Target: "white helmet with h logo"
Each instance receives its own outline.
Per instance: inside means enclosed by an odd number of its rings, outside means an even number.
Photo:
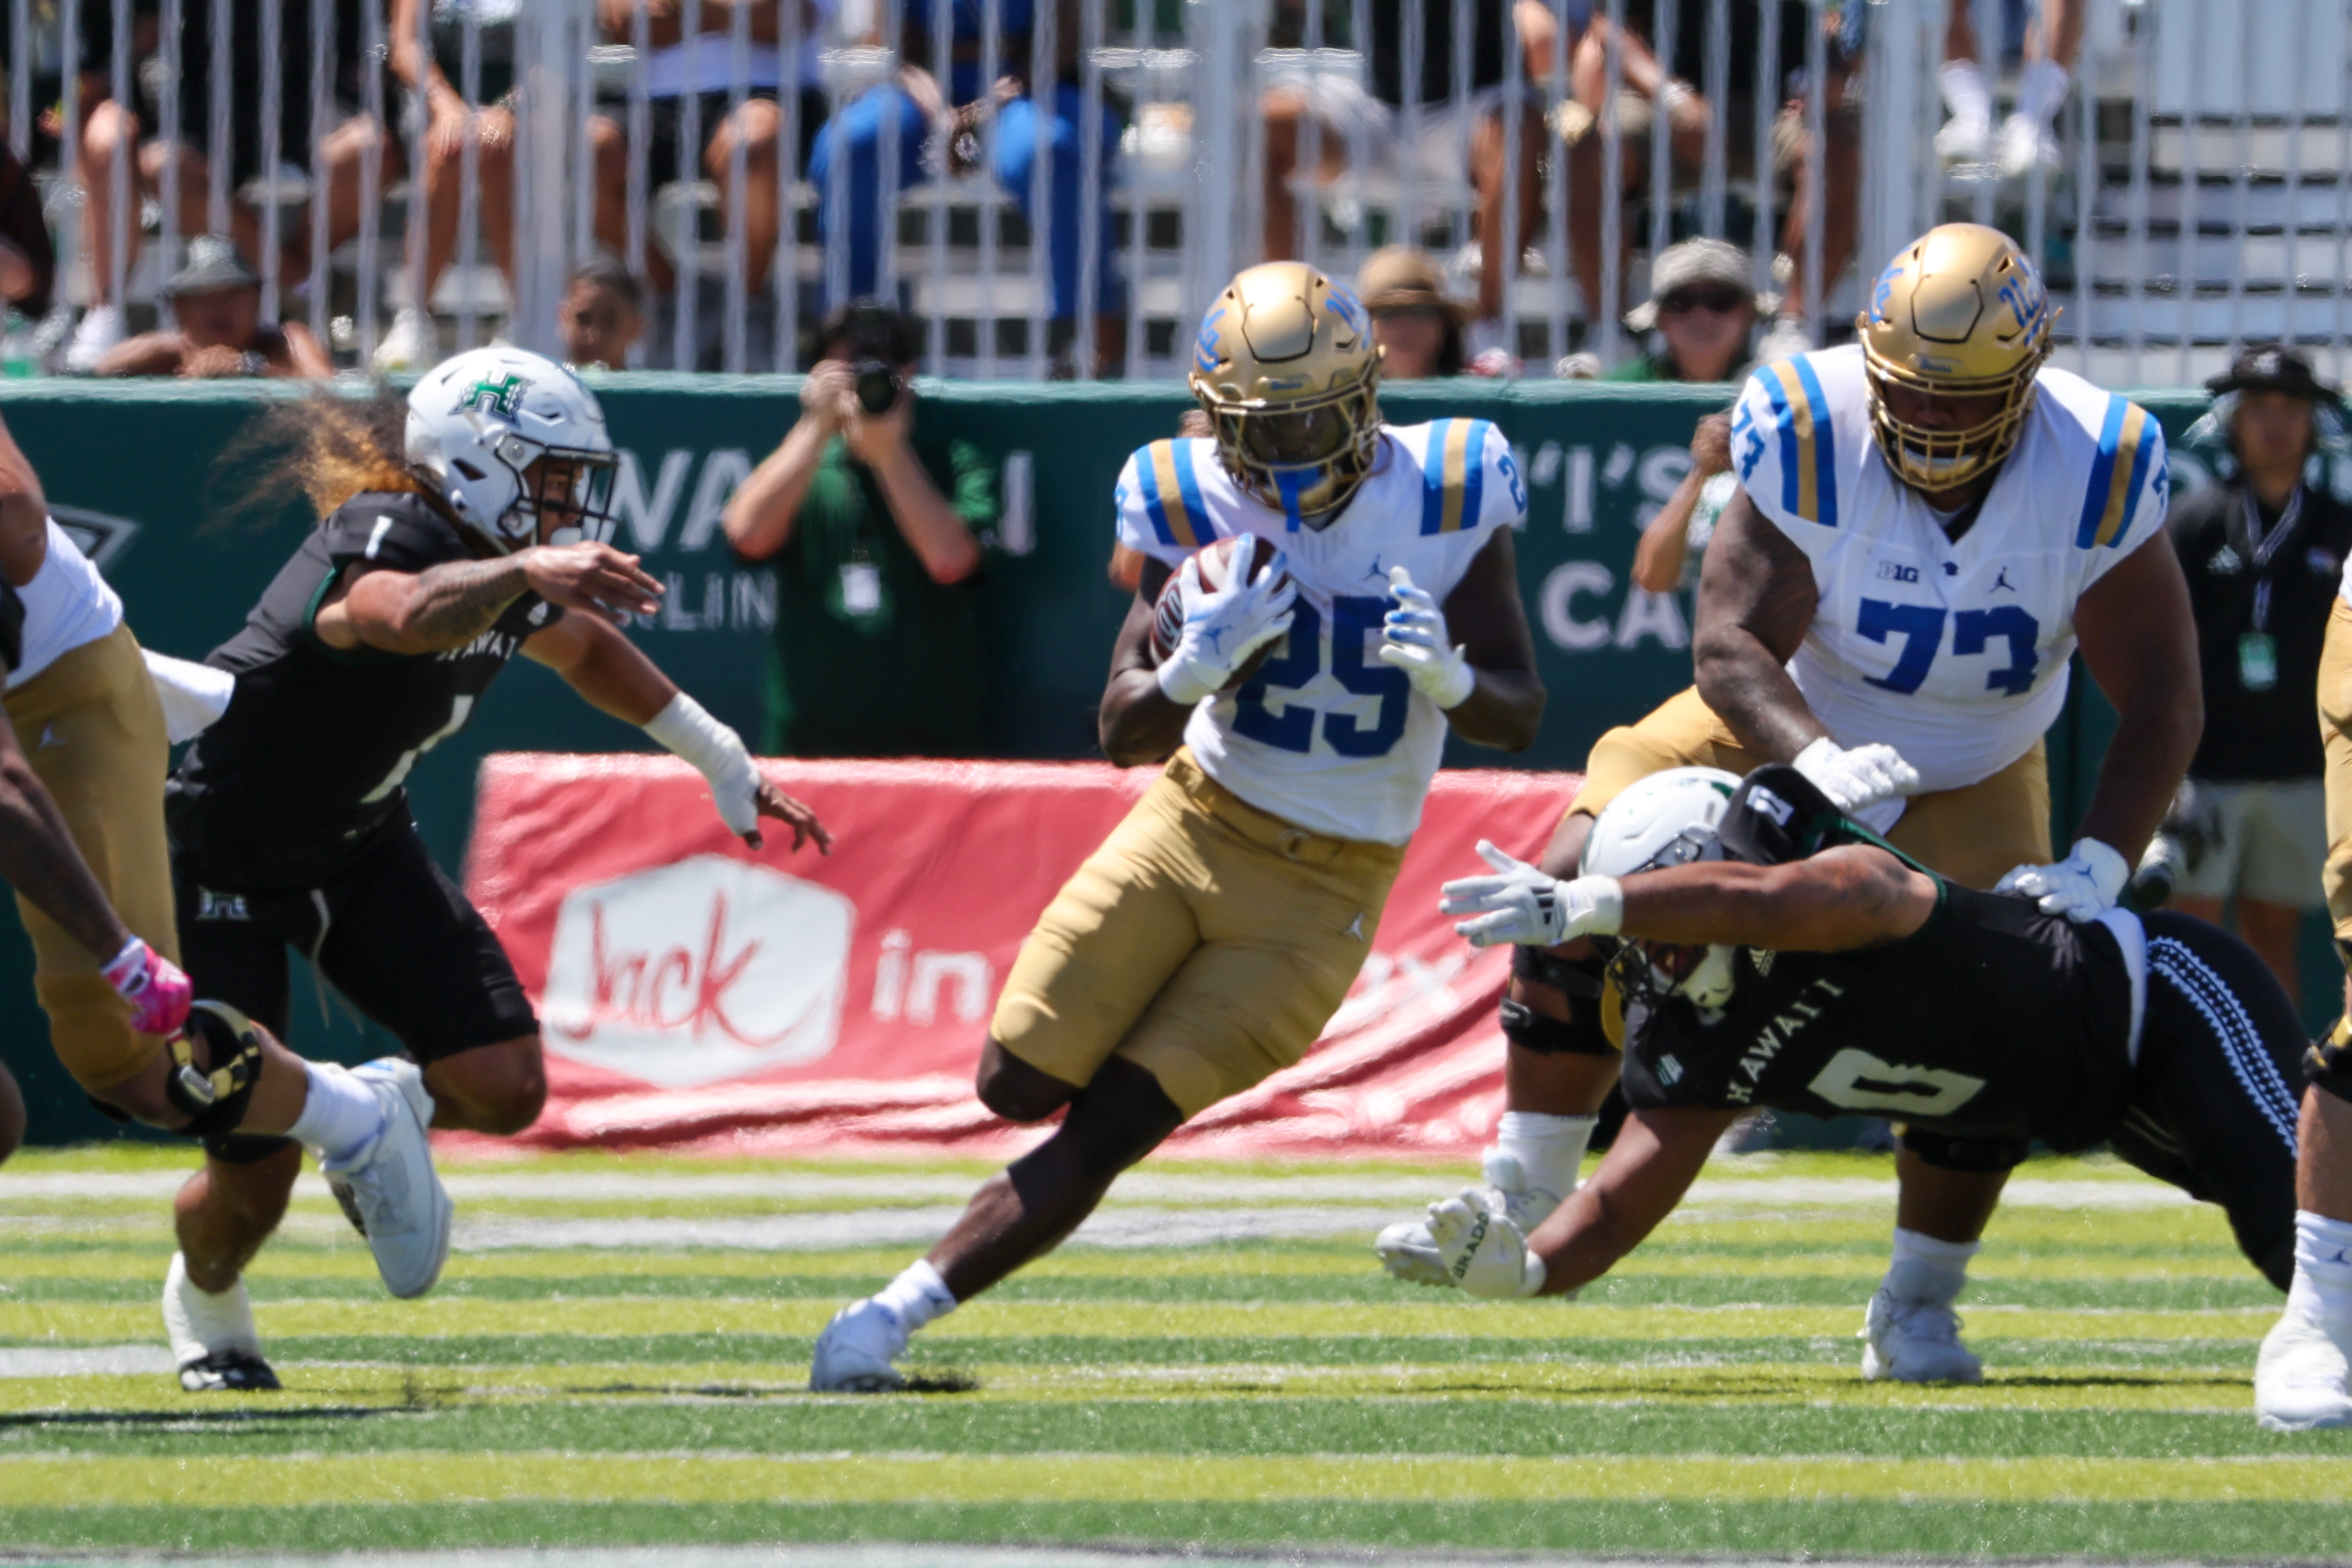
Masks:
[[[1622,879],[1643,871],[1725,858],[1718,831],[1740,779],[1723,769],[1684,765],[1641,778],[1612,800],[1594,821],[1581,855],[1580,873]],[[1682,994],[1701,1008],[1718,1009],[1728,1001],[1733,986],[1733,948],[1724,944],[1672,950],[1688,960],[1675,967],[1662,963],[1642,942],[1626,941],[1610,967],[1627,997],[1654,1004],[1669,994]]]
[[[412,468],[455,517],[505,554],[537,543],[543,500],[581,520],[604,520],[615,455],[598,401],[570,369],[536,353],[506,345],[460,353],[426,374],[409,395],[404,454]],[[535,489],[525,474],[543,458],[554,460]]]

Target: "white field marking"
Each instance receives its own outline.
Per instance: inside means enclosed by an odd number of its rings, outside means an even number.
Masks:
[[[628,1248],[635,1250],[698,1247],[765,1251],[825,1250],[936,1241],[963,1212],[959,1205],[929,1206],[698,1220],[669,1218],[541,1219],[457,1224],[451,1241],[454,1250]],[[1366,1240],[1397,1215],[1388,1207],[1277,1206],[1256,1209],[1120,1208],[1097,1212],[1066,1245],[1115,1247],[1198,1247],[1235,1240],[1358,1237]]]
[[[177,1363],[170,1348],[158,1344],[123,1344],[71,1348],[27,1348],[0,1349],[0,1379],[30,1379],[80,1375],[173,1373]]]
[[[646,1172],[643,1173],[551,1172],[446,1173],[444,1182],[457,1202],[604,1202],[769,1199],[783,1201],[961,1202],[978,1186],[978,1179],[958,1173],[842,1174],[809,1172],[747,1173]],[[1451,1194],[1474,1178],[1466,1168],[1462,1173],[1244,1175],[1145,1171],[1123,1177],[1113,1189],[1109,1202],[1153,1204],[1241,1203],[1290,1205],[1379,1202],[1420,1205]],[[1685,1201],[1690,1205],[1792,1207],[1891,1204],[1896,1187],[1891,1177],[1705,1177],[1693,1185]],[[168,1198],[185,1182],[185,1172],[0,1173],[0,1202]],[[2074,1209],[2143,1209],[2189,1204],[2186,1194],[2148,1179],[2025,1179],[2011,1182],[2001,1197],[2005,1205]],[[298,1182],[297,1196],[322,1200],[330,1196],[322,1180],[308,1173]]]
[[[172,1561],[195,1568],[1133,1568],[1179,1559],[1152,1552],[1109,1552],[1079,1548],[829,1543],[823,1545],[694,1546],[683,1544],[637,1548],[459,1549],[436,1552],[377,1552],[291,1556],[174,1554]],[[1181,1554],[1188,1568],[1361,1568],[1369,1560],[1362,1552],[1349,1553],[1286,1551],[1278,1555]],[[1407,1552],[1378,1556],[1390,1568],[1476,1568],[1499,1559]],[[154,1557],[76,1556],[79,1568],[153,1568]],[[1721,1559],[1680,1560],[1644,1557],[1643,1568],[1720,1568]],[[1624,1559],[1545,1558],[1557,1568],[1622,1568]],[[1899,1568],[1893,1561],[1845,1563],[1842,1568]],[[2198,1568],[2193,1563],[2151,1564],[2147,1568]]]

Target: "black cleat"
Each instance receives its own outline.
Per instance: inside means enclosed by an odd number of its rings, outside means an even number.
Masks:
[[[234,1348],[215,1352],[179,1367],[179,1376],[184,1390],[191,1393],[279,1391],[283,1386],[271,1366],[260,1355]]]

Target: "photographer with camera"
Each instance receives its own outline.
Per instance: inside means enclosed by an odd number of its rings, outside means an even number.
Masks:
[[[970,443],[919,433],[913,375],[923,341],[919,322],[870,300],[838,307],[817,330],[821,355],[801,387],[802,413],[781,444],[735,492],[722,521],[730,543],[744,561],[772,563],[779,587],[764,748],[772,754],[804,756],[974,755],[982,744],[985,700],[975,577],[982,561],[978,531],[993,525],[998,513],[996,466]]]

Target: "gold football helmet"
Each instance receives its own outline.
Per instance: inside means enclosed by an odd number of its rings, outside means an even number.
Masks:
[[[1367,311],[1349,288],[1303,262],[1273,262],[1244,269],[1226,287],[1201,322],[1189,384],[1212,421],[1221,458],[1239,488],[1298,523],[1326,518],[1346,504],[1369,473],[1377,454],[1381,418],[1375,396],[1380,360]]]
[[[2004,233],[1976,224],[1946,224],[1932,229],[1904,249],[1880,275],[1856,323],[1867,366],[1870,410],[1875,438],[1888,464],[1905,482],[1923,491],[1942,491],[1966,483],[2001,460],[2014,446],[2033,400],[2035,374],[2049,353],[2053,313],[2046,289],[2030,259]],[[1885,392],[1890,384],[1952,399],[2000,394],[2000,405],[1991,416],[1962,429],[1935,429],[1898,418],[1887,408]]]

